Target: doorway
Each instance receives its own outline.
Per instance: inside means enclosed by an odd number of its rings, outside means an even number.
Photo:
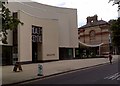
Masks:
[[[38,46],[37,42],[32,42],[32,62],[34,63],[38,61]]]
[[[2,46],[2,60],[1,58],[2,62],[2,65],[12,65],[13,58],[12,57],[12,46]]]
[[[35,63],[41,60],[42,58],[42,27],[32,25],[32,62]]]

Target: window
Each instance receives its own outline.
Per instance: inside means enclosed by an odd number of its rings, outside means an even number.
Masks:
[[[32,24],[32,42],[38,42],[42,43],[42,27],[34,26]]]
[[[92,30],[89,32],[89,36],[90,40],[94,40],[95,38],[95,32],[96,31]]]

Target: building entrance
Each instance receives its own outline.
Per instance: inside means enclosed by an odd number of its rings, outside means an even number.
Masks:
[[[36,42],[32,42],[32,62],[37,62],[38,56],[38,44]]]
[[[2,65],[11,65],[13,60],[12,57],[12,47],[10,46],[1,46],[2,48],[2,60],[1,58],[2,62]]]
[[[73,49],[71,48],[59,48],[59,54],[60,60],[67,59],[72,59],[73,57]]]
[[[32,62],[34,62],[34,63],[39,61],[40,59],[41,61],[42,53],[42,46],[41,48],[42,44],[42,27],[32,25]]]

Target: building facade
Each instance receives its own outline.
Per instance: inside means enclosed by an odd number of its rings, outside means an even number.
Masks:
[[[78,29],[80,48],[85,48],[82,50],[87,49],[87,51],[83,51],[83,53],[86,52],[88,52],[89,55],[92,54],[100,55],[105,53],[109,52],[110,35],[109,29],[109,25],[106,21],[102,20],[98,20],[98,16],[97,15],[93,15],[95,16],[87,17],[87,21],[86,25],[83,26]]]
[[[68,8],[63,8],[46,5],[34,2],[9,2],[9,3],[5,5],[8,7],[13,14],[13,16],[19,19],[20,19],[20,21],[24,23],[24,25],[20,25],[14,30],[9,32],[7,42],[8,40],[8,44],[6,45],[2,44],[2,42],[1,41],[2,49],[2,58],[3,64],[13,64],[14,62],[14,60],[25,63],[28,62],[50,61],[52,60],[67,59],[75,58],[75,48],[78,48],[78,40],[77,21],[77,11],[76,9]]]

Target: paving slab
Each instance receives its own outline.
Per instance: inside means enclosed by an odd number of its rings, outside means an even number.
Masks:
[[[40,76],[38,76],[38,64],[41,64],[43,67],[43,76],[47,76],[51,75],[56,74],[67,71],[74,70],[78,69],[83,68],[89,67],[101,64],[104,64],[109,62],[108,58],[91,58],[89,59],[81,59],[65,60],[55,61],[51,62],[39,63],[26,64],[22,65],[22,67],[23,71],[21,72],[13,72],[13,70],[14,66],[4,66],[0,67],[0,70],[2,70],[2,84],[9,84],[16,83],[24,81],[33,79],[38,78],[42,77]],[[117,60],[119,56],[118,55],[114,55],[113,61]]]

